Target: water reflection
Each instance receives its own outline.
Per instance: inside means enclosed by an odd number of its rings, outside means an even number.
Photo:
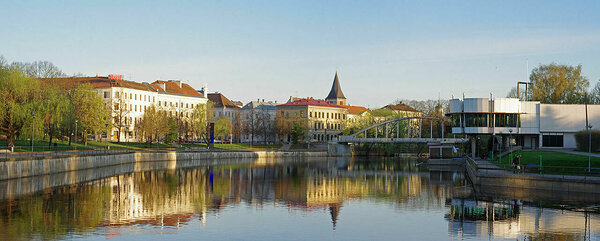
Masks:
[[[270,216],[248,218],[241,207],[252,207],[265,212],[286,210],[290,213],[301,212],[308,216],[326,213],[330,220],[329,232],[339,232],[336,237],[342,240],[350,227],[354,233],[369,232],[368,227],[348,225],[340,229],[340,222],[363,218],[354,210],[384,209],[387,213],[410,212],[422,215],[424,222],[433,213],[431,222],[446,222],[449,229],[434,238],[421,234],[424,239],[446,239],[455,237],[481,239],[496,238],[517,239],[534,239],[550,237],[584,240],[600,232],[592,223],[598,224],[597,214],[540,207],[516,200],[477,200],[461,171],[445,167],[429,168],[418,164],[420,160],[381,159],[375,160],[335,159],[312,162],[238,164],[141,171],[126,173],[85,183],[45,189],[39,193],[22,195],[10,193],[0,203],[0,239],[7,240],[32,239],[67,239],[75,237],[115,236],[134,230],[161,229],[197,229],[194,222],[204,227],[210,222],[219,222],[212,217],[232,215],[248,219],[268,220]],[[381,217],[389,227],[388,232],[376,234],[385,239],[395,239],[404,232],[420,232],[416,230],[395,230],[399,218]],[[290,234],[313,228],[318,223],[298,224],[286,231]],[[278,239],[256,230],[258,236],[267,239]],[[232,223],[224,227],[233,230],[243,228]],[[327,233],[321,233],[321,239],[330,239]],[[349,236],[351,240],[361,236]]]

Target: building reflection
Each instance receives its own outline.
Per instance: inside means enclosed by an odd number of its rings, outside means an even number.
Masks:
[[[580,241],[582,236],[580,213],[576,212],[571,217],[560,213],[550,213],[558,209],[543,209],[544,215],[538,216],[539,209],[523,205],[517,201],[497,202],[476,201],[468,198],[472,193],[464,176],[455,170],[430,170],[416,165],[416,161],[407,162],[389,161],[350,162],[337,160],[332,162],[325,162],[294,164],[256,164],[173,169],[156,171],[132,172],[81,184],[50,189],[38,194],[0,201],[0,238],[12,240],[17,239],[52,239],[72,233],[88,233],[99,227],[105,228],[107,235],[117,235],[132,225],[145,225],[166,229],[178,229],[198,219],[202,225],[207,225],[208,217],[220,215],[224,208],[231,206],[248,205],[260,208],[266,205],[274,205],[302,212],[321,210],[330,215],[332,228],[341,225],[345,205],[352,200],[369,199],[396,208],[448,210],[447,217],[450,236],[484,236],[510,238],[517,238],[525,234],[533,238],[546,234],[545,230],[560,230],[560,234]],[[573,226],[561,225],[566,219]],[[597,219],[589,218],[589,222],[597,223]]]
[[[448,221],[450,236],[463,238],[471,236],[480,237],[526,240],[590,240],[598,237],[590,237],[591,233],[599,234],[600,230],[599,222],[600,216],[596,213],[589,212],[585,210],[562,210],[550,208],[546,208],[535,203],[522,203],[517,200],[495,200],[491,201],[459,198],[447,199],[448,212],[445,217]]]

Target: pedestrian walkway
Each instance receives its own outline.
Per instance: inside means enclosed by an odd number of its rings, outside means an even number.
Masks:
[[[567,150],[563,149],[564,150],[550,150],[553,151],[565,153],[577,155],[587,156],[596,157],[600,158],[600,153],[593,153],[583,152],[571,150]]]
[[[289,143],[284,143],[281,148],[280,150],[285,151],[290,150],[291,146],[291,144]]]

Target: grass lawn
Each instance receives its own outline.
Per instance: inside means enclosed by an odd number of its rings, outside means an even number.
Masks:
[[[515,154],[521,155],[520,160],[521,166],[528,164],[535,164],[540,165],[540,156],[543,170],[568,171],[587,171],[588,165],[588,157],[584,155],[578,155],[574,154],[543,150],[524,150],[522,151],[517,151],[513,152],[513,159]],[[510,159],[510,155],[503,156],[501,161],[496,157],[492,163],[503,168],[512,168]],[[600,158],[596,157],[591,157],[591,164],[592,168],[600,168]],[[591,171],[600,172],[600,169],[596,170],[592,169]],[[576,167],[574,168],[563,168],[565,167]]]

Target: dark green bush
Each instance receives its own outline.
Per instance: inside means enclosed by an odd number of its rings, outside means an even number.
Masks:
[[[587,130],[583,130],[576,133],[575,132],[575,136],[577,147],[577,149],[583,151],[588,151],[588,143],[589,135]],[[591,129],[591,137],[592,151],[597,151],[600,147],[600,130],[593,129],[592,131]]]

